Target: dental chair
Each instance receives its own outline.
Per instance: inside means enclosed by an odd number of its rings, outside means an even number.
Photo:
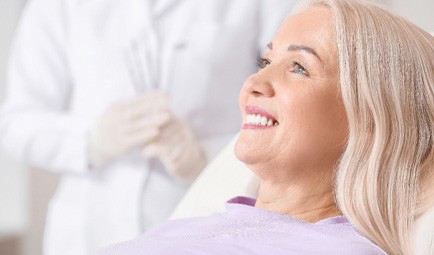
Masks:
[[[215,212],[221,212],[225,211],[225,202],[230,199],[237,196],[245,196],[256,197],[258,185],[259,182],[252,172],[241,162],[234,156],[234,149],[235,139],[221,151],[219,155],[213,160],[196,180],[181,201],[171,216],[171,219],[190,217],[204,216],[209,215]],[[434,208],[427,212],[417,221],[415,241],[415,248],[414,255],[434,255]]]

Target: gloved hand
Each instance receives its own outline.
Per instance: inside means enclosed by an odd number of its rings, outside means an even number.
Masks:
[[[164,165],[169,173],[170,174],[188,182],[193,181],[200,173],[207,164],[207,160],[201,145],[199,143],[194,137],[187,123],[173,115],[170,120],[165,126],[164,126],[160,135],[158,138],[146,146],[143,150],[144,157],[158,157]]]
[[[111,160],[135,148],[141,148],[156,139],[160,133],[160,128],[170,120],[170,113],[168,105],[168,99],[166,95],[160,92],[152,92],[133,99],[112,105],[99,119],[90,131],[88,147],[89,162],[91,166],[96,167],[102,166]]]

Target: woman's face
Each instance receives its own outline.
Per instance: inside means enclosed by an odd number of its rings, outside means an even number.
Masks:
[[[235,148],[235,152],[238,158],[245,163],[261,178],[274,178],[280,180],[302,174],[311,176],[325,170],[332,169],[339,158],[345,146],[347,135],[347,120],[339,89],[337,48],[335,31],[330,10],[324,7],[312,7],[296,15],[287,18],[270,44],[263,58],[259,62],[260,70],[245,81],[240,93],[240,105],[243,117],[243,125]]]

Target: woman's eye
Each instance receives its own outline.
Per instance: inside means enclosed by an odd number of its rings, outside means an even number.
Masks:
[[[270,63],[271,65],[271,61],[269,59],[263,58],[258,58],[257,63],[258,68],[262,69],[269,65]]]
[[[291,64],[292,69],[291,71],[295,73],[302,74],[302,75],[309,76],[309,74],[305,68],[299,63],[295,61],[294,60]]]

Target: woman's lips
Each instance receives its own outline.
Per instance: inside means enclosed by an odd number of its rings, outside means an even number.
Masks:
[[[271,128],[275,126],[280,125],[279,124],[275,117],[270,114],[264,110],[258,107],[248,105],[250,106],[246,106],[245,111],[246,115],[245,122],[242,128],[245,129],[260,129]]]

